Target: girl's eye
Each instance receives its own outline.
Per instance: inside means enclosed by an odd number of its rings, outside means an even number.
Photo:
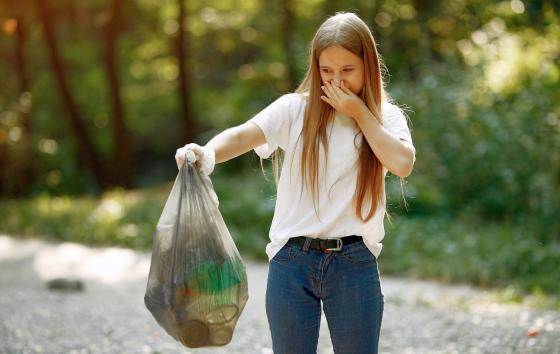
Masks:
[[[343,70],[346,72],[350,72],[354,69],[350,68],[348,68]],[[328,69],[323,69],[322,72],[328,74],[326,73],[330,73]]]

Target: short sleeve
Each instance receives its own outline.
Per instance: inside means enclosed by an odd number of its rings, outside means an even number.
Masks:
[[[264,133],[267,143],[254,149],[258,156],[262,158],[267,158],[279,147],[285,151],[288,144],[291,122],[291,111],[290,102],[293,94],[286,94],[277,99],[249,120],[257,125]]]
[[[384,101],[382,108],[382,122],[385,129],[393,136],[399,139],[406,141],[412,145],[412,139],[410,131],[407,122],[406,118],[401,110],[398,106],[385,102]]]

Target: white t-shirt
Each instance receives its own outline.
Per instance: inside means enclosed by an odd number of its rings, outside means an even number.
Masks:
[[[337,112],[334,119],[327,127],[327,135],[329,139],[328,168],[324,170],[324,148],[320,147],[318,190],[318,203],[313,204],[313,192],[304,185],[301,195],[300,159],[303,138],[297,139],[302,130],[307,97],[298,93],[290,93],[281,96],[249,120],[261,128],[266,138],[267,144],[255,148],[255,152],[262,158],[268,158],[278,147],[285,152],[277,190],[275,209],[269,235],[270,240],[265,249],[270,261],[291,237],[302,236],[325,239],[356,235],[362,236],[367,247],[378,258],[382,247],[380,242],[384,236],[384,225],[385,191],[383,190],[382,203],[370,220],[365,223],[356,216],[353,200],[357,184],[358,162],[358,154],[357,147],[363,134],[353,119]],[[413,143],[406,119],[400,110],[394,105],[384,102],[382,106],[382,123],[384,128],[395,137]],[[366,199],[362,206],[362,216],[368,215],[371,203]],[[387,171],[384,167],[384,177]]]

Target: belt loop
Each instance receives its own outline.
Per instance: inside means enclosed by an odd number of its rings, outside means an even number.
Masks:
[[[310,237],[306,237],[305,240],[305,242],[302,248],[302,250],[306,253],[308,252],[310,245],[310,244],[312,240]]]

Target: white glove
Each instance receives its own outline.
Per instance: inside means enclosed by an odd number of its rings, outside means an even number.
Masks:
[[[189,143],[183,147],[176,150],[175,159],[179,170],[184,163],[186,158],[187,162],[195,163],[196,165],[204,175],[209,175],[213,172],[215,165],[215,152],[212,148],[205,146],[201,146],[195,143]]]
[[[211,197],[217,209],[219,206],[219,201],[218,197],[213,189],[213,185],[209,177],[213,170],[215,165],[215,151],[211,148],[205,146],[201,146],[195,143],[190,143],[176,150],[175,159],[179,170],[186,160],[191,163],[195,163],[201,171],[206,182],[210,187]]]

